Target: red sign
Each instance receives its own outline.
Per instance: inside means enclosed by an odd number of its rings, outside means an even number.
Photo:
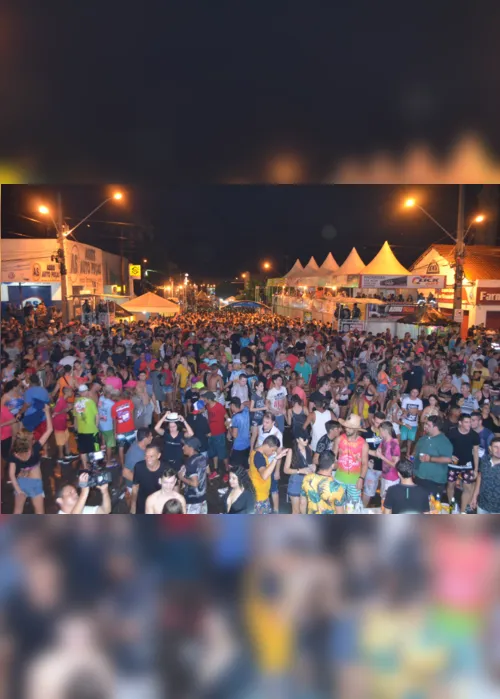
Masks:
[[[500,306],[500,287],[490,288],[481,288],[477,288],[476,295],[476,304],[479,305]]]
[[[394,315],[401,316],[408,315],[414,313],[417,307],[416,305],[394,304],[390,304],[385,307],[385,315]]]

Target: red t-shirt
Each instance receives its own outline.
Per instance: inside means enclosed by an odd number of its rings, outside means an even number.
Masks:
[[[167,369],[162,371],[163,374],[165,378],[164,377],[164,382],[165,386],[169,386],[173,384],[173,377],[171,369]]]
[[[226,433],[225,421],[226,413],[225,409],[220,403],[216,402],[214,406],[207,409],[208,415],[208,421],[211,435],[216,436]]]
[[[134,416],[134,406],[131,400],[126,399],[116,402],[113,406],[111,412],[113,418],[116,422],[116,434],[123,434],[135,431]]]
[[[68,421],[68,413],[63,413],[54,417],[53,418],[53,429],[58,432],[63,432],[67,429]],[[69,403],[61,396],[56,403],[54,412],[57,413],[66,409],[69,407]]]
[[[299,360],[300,359],[296,356],[291,354],[287,356],[287,361],[290,365],[293,371],[295,368]]]

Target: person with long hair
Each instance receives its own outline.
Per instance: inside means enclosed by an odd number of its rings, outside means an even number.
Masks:
[[[49,405],[44,408],[46,424],[45,432],[41,435],[38,441],[34,441],[33,433],[24,429],[19,431],[15,438],[9,460],[9,477],[14,489],[15,497],[14,514],[22,514],[27,498],[31,498],[35,514],[44,514],[44,494],[41,469],[41,452],[53,431],[52,420]]]
[[[229,487],[223,497],[223,514],[253,514],[255,510],[256,495],[254,486],[246,469],[240,466],[236,466],[231,469],[229,473]]]
[[[292,514],[300,514],[300,498],[304,477],[315,470],[313,463],[313,452],[309,446],[310,436],[306,430],[300,429],[295,432],[295,438],[292,450],[288,452],[284,467],[284,473],[290,476],[288,484],[288,495],[290,499],[292,507]]]
[[[303,429],[309,413],[302,400],[299,395],[292,395],[291,402],[292,407],[287,409],[287,413],[286,418],[287,424],[291,427],[293,436],[296,437],[299,432]]]
[[[376,451],[379,459],[380,457],[382,464],[382,474],[380,490],[381,499],[383,500],[388,488],[399,482],[399,475],[397,469],[397,465],[401,457],[400,445],[393,428],[392,423],[388,421],[383,421],[379,428],[379,433],[382,440]]]
[[[266,408],[266,399],[264,381],[258,380],[255,384],[254,389],[251,395],[250,407],[249,409],[251,416],[251,449],[254,449],[258,436],[259,428],[262,424],[263,419]]]

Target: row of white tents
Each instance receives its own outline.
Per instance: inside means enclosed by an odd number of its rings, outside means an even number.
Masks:
[[[285,286],[296,287],[300,286],[309,287],[324,287],[336,285],[345,281],[346,277],[353,275],[409,275],[410,273],[397,259],[387,241],[370,263],[365,264],[354,247],[340,267],[330,252],[320,267],[312,256],[304,268],[298,258],[291,270],[284,277]]]

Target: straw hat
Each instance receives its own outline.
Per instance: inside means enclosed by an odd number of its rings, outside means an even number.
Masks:
[[[345,428],[361,431],[365,431],[361,424],[361,418],[357,415],[351,414],[346,420],[340,419],[338,420],[341,425]]]

